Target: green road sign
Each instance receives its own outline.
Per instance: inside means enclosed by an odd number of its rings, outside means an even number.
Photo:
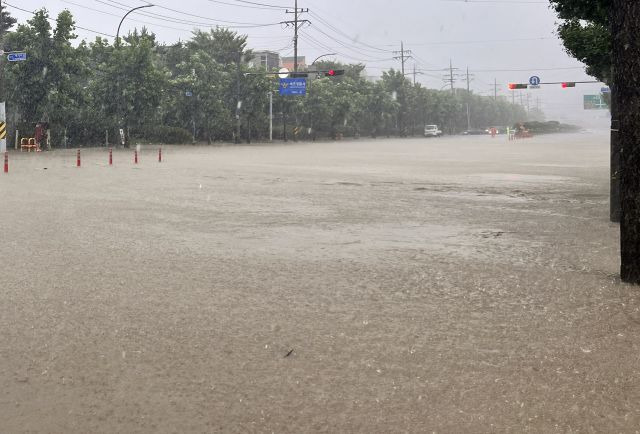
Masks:
[[[584,110],[605,110],[609,108],[603,99],[601,95],[584,95]]]

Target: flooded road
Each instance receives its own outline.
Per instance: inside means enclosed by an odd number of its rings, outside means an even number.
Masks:
[[[155,147],[145,148],[136,167],[131,152],[115,151],[113,168],[104,149],[83,151],[83,168],[75,168],[75,151],[11,155],[11,173],[0,177],[0,217],[4,223],[0,255],[0,431],[72,433],[151,432],[636,432],[640,423],[640,290],[618,281],[618,227],[608,222],[608,141],[606,135],[581,134],[543,137],[517,142],[481,137],[366,141],[234,147],[177,147],[164,149],[165,162],[158,164]]]

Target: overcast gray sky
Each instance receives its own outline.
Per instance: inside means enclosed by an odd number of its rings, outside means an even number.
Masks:
[[[334,57],[341,61],[366,63],[368,75],[377,75],[391,67],[399,68],[400,62],[392,59],[404,40],[405,49],[412,50],[414,58],[407,61],[408,72],[415,67],[424,73],[416,78],[428,87],[439,89],[444,86],[442,76],[451,59],[459,74],[465,73],[468,66],[473,77],[471,87],[475,92],[486,95],[493,94],[493,82],[497,79],[499,95],[508,96],[507,82],[527,82],[530,76],[537,75],[544,81],[575,81],[592,80],[584,72],[583,66],[564,52],[562,44],[554,34],[556,17],[545,1],[525,0],[471,0],[467,1],[435,0],[412,1],[406,0],[299,0],[299,6],[311,10],[303,16],[312,23],[303,29],[300,36],[300,54],[312,58],[328,52],[340,53]],[[285,13],[286,6],[293,7],[293,0],[218,0],[153,0],[156,7],[144,10],[140,14],[157,14],[165,17],[132,14],[123,25],[123,33],[144,25],[157,34],[160,41],[167,42],[188,39],[193,28],[238,23],[237,31],[249,35],[249,45],[255,49],[270,49],[290,56],[292,52],[292,29],[283,27],[279,22],[293,18]],[[113,35],[125,8],[147,3],[139,0],[10,0],[7,4],[30,10],[46,7],[53,16],[65,8],[73,12],[78,26]],[[557,86],[524,92],[523,101],[529,93],[532,107],[538,100],[548,117],[568,121],[595,122],[605,126],[609,112],[583,112],[582,95],[598,93],[601,85],[584,85],[572,90],[564,90]],[[9,7],[10,13],[22,22],[31,14]],[[97,35],[79,28],[77,32],[81,38],[92,40]],[[465,87],[467,82],[460,81],[456,86]],[[260,24],[265,27],[247,27]]]

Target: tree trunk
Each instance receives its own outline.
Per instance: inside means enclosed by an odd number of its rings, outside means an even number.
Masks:
[[[611,125],[610,151],[611,153],[610,170],[610,221],[618,224],[621,220],[620,177],[620,163],[619,129],[619,124],[616,95],[617,91],[615,85],[611,85],[611,100],[610,109],[612,118]]]
[[[640,2],[633,0],[613,0],[612,24],[614,79],[617,91],[614,95],[618,109],[619,127],[618,141],[620,148],[621,171],[620,175],[620,197],[622,205],[621,224],[621,277],[624,282],[640,284]]]

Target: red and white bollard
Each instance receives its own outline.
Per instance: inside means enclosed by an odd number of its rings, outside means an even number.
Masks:
[[[162,161],[162,149],[160,146],[158,156],[158,162],[161,163]]]
[[[138,151],[137,148],[134,152],[134,164],[138,164]]]
[[[113,164],[113,152],[112,148],[109,148],[109,166],[112,166]]]
[[[4,173],[8,173],[9,171],[8,154],[9,153],[5,151],[4,156]]]
[[[81,167],[81,152],[78,148],[77,153],[77,158],[76,165],[78,168]]]

